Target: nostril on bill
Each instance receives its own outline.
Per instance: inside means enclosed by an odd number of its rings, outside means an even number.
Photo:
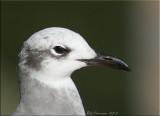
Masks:
[[[112,61],[114,59],[108,58],[103,58],[103,59],[108,61]]]

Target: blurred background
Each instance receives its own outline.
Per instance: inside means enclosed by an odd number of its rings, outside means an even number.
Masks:
[[[52,1],[43,2],[45,1],[37,2],[3,2],[1,4],[1,115],[10,115],[16,108],[19,102],[20,97],[18,85],[18,79],[16,71],[16,67],[18,62],[18,55],[24,42],[34,33],[48,27],[64,27],[72,30],[82,35],[93,49],[98,52],[110,54],[118,57],[126,62],[131,68],[133,72],[127,72],[101,67],[87,67],[76,71],[72,74],[72,78],[76,85],[81,96],[86,113],[91,112],[105,113],[116,112],[120,115],[158,115],[159,111],[159,32],[159,1],[118,1],[110,2],[112,1],[90,2],[64,2]]]

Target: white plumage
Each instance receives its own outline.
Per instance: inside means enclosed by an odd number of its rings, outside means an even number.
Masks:
[[[19,55],[20,59],[18,66],[18,72],[20,83],[20,87],[21,97],[20,102],[16,110],[12,115],[85,115],[85,113],[81,99],[76,87],[72,80],[70,76],[71,76],[72,72],[82,67],[89,65],[103,65],[109,67],[126,70],[129,70],[128,65],[114,57],[102,54],[97,54],[87,43],[83,38],[83,37],[76,33],[70,30],[64,28],[52,27],[53,28],[48,28],[38,32],[33,35],[25,42],[22,50]]]

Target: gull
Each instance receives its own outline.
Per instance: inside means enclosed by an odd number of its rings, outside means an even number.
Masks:
[[[126,63],[116,57],[108,55],[95,52],[88,44],[81,35],[68,29],[59,27],[50,27],[52,28],[47,28],[33,34],[28,40],[24,42],[23,48],[19,54],[19,62],[17,68],[18,75],[19,79],[20,95],[20,102],[16,109],[12,114],[13,116],[22,115],[85,115],[85,112],[80,95],[74,83],[71,78],[72,72],[83,67],[88,66],[104,66],[116,69],[127,70],[125,71],[130,71],[130,69]]]

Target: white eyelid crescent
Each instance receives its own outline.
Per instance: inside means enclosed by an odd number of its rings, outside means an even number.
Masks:
[[[51,50],[51,52],[52,54],[58,56],[59,56],[63,55],[56,52],[55,51],[53,48],[57,46],[60,46],[64,48],[65,49],[67,48],[63,45],[61,44],[57,44],[53,46]]]
[[[61,56],[63,54],[56,53],[54,49],[51,49],[51,53],[55,56]]]

